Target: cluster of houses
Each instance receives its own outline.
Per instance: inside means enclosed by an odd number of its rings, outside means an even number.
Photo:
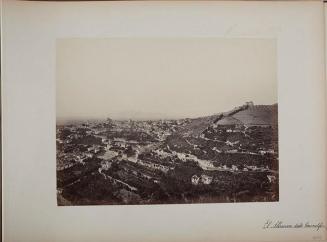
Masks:
[[[208,185],[212,183],[213,178],[214,177],[203,174],[199,176],[195,174],[191,178],[191,183],[194,185],[203,184]]]
[[[258,153],[262,155],[269,154],[275,154],[275,151],[273,149],[269,149],[267,150],[259,150],[259,152]]]
[[[57,169],[58,171],[66,169],[71,167],[77,163],[79,163],[84,164],[85,162],[84,161],[89,158],[93,158],[95,153],[91,152],[83,152],[73,151],[75,152],[67,153],[62,152],[57,155]]]
[[[196,175],[196,174],[191,177],[191,183],[194,185],[202,184],[207,185],[211,184],[213,180],[213,178],[214,177],[203,174],[201,175]],[[268,178],[269,183],[276,183],[277,179],[275,175],[267,175],[267,180]]]
[[[157,170],[161,170],[162,172],[166,173],[170,170],[175,168],[171,167],[170,167],[160,164],[146,161],[138,160],[137,163],[146,167]]]

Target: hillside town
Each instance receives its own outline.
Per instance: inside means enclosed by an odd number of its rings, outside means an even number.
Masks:
[[[249,102],[228,112],[193,119],[189,118],[173,120],[113,120],[109,118],[102,120],[84,120],[72,121],[62,124],[57,124],[56,131],[57,159],[57,195],[58,205],[124,204],[155,204],[188,203],[237,202],[265,202],[278,201],[279,197],[278,184],[278,138],[277,105],[257,105]]]

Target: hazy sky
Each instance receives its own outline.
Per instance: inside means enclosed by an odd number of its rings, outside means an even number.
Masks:
[[[89,118],[100,117],[123,118],[170,118],[203,116],[225,111],[251,100],[256,104],[272,104],[277,102],[276,41],[272,39],[255,39],[251,38],[243,39],[217,38],[109,38],[105,39],[61,39],[57,41],[57,118]]]

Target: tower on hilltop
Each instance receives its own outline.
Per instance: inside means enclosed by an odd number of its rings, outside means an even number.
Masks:
[[[247,104],[246,105],[249,107],[253,107],[254,105],[253,101],[249,101],[245,103]]]

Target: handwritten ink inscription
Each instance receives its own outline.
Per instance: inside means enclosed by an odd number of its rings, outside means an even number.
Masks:
[[[320,222],[315,223],[307,222],[290,223],[286,223],[280,220],[275,221],[269,220],[268,220],[264,223],[263,228],[264,229],[294,229],[301,228],[312,229],[318,231],[322,229],[326,229],[326,227],[324,223]]]

